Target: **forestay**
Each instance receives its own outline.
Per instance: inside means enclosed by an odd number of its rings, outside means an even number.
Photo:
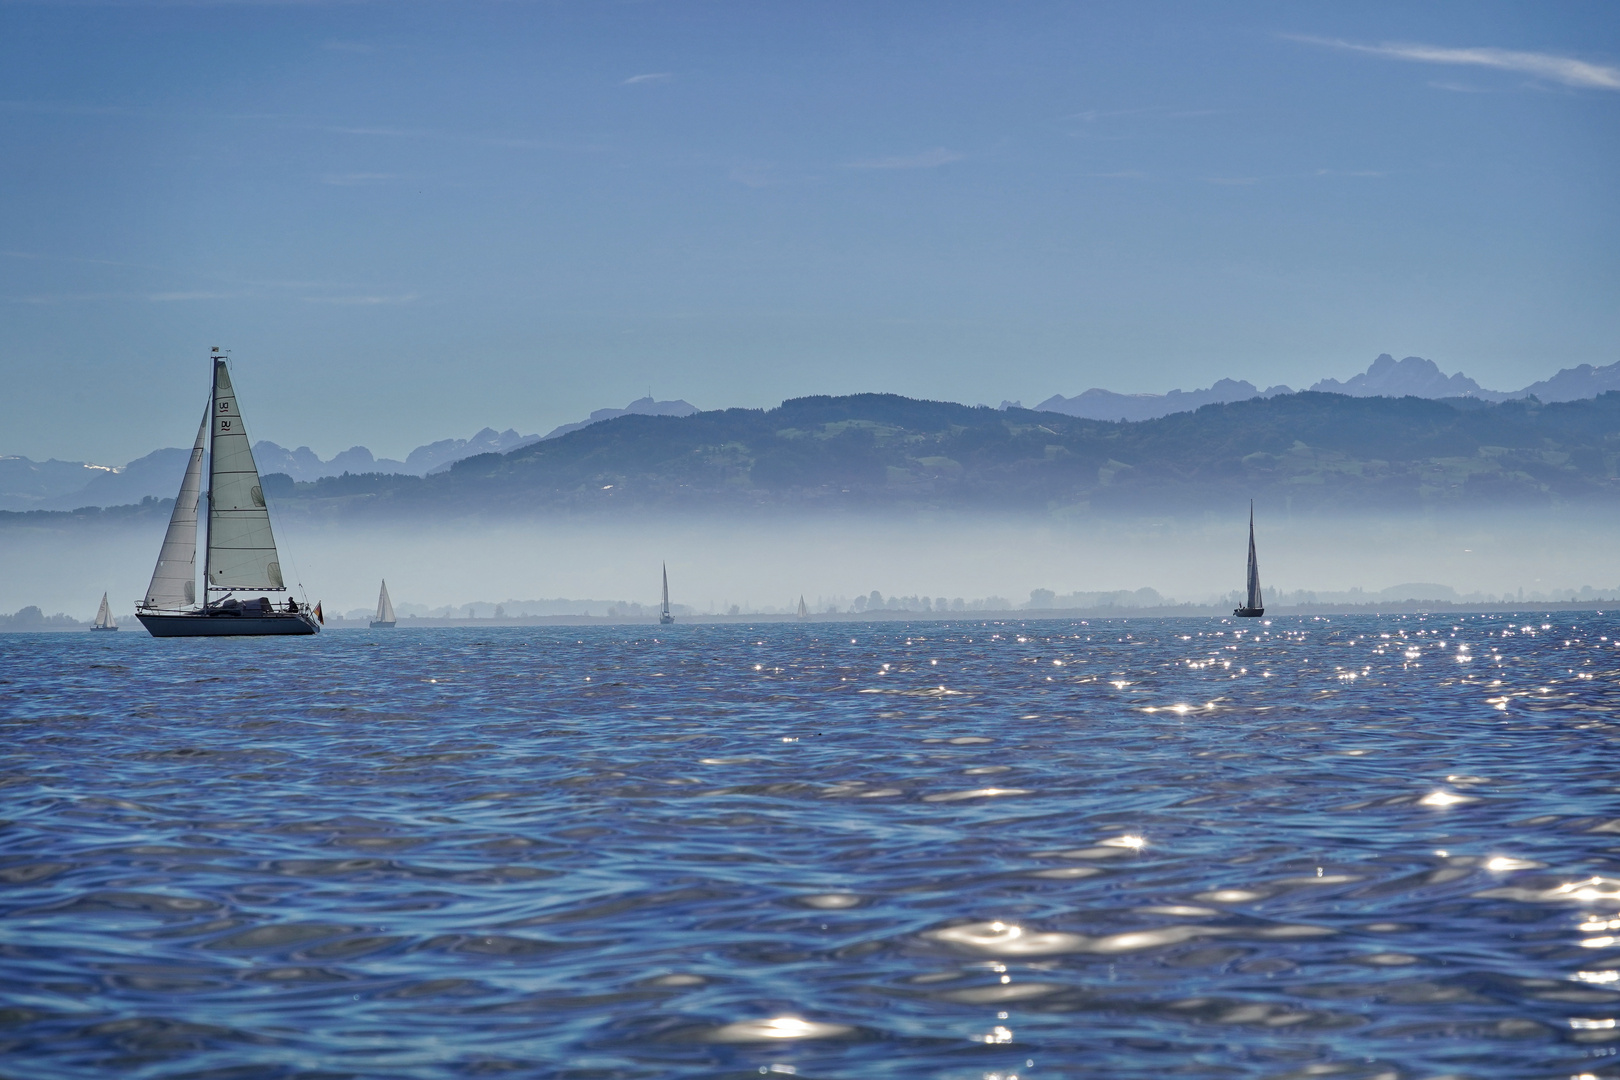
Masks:
[[[209,416],[205,411],[175,503],[157,563],[143,603],[145,608],[178,609],[195,604],[195,567],[199,495]]]
[[[213,404],[207,579],[210,586],[223,589],[276,590],[285,588],[260,479],[225,362],[216,358]]]

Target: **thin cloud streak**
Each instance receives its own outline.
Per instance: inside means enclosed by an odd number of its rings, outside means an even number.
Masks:
[[[305,302],[338,305],[382,305],[405,304],[415,301],[419,295],[415,293],[392,296],[380,296],[306,297],[302,298]]]
[[[334,186],[363,186],[400,179],[399,174],[385,173],[357,172],[342,174],[328,174],[322,177],[322,184]]]
[[[627,86],[655,82],[669,81],[672,77],[672,73],[662,72],[658,73],[648,73],[635,75],[625,79],[621,84]]]
[[[965,159],[965,154],[941,148],[937,148],[920,154],[905,156],[895,156],[844,163],[843,168],[861,170],[888,170],[934,168]]]
[[[1372,45],[1305,35],[1282,35],[1287,39],[1375,56],[1413,62],[1484,67],[1527,74],[1578,88],[1620,91],[1620,68],[1592,63],[1574,58],[1547,53],[1516,51],[1490,47],[1455,48],[1414,43],[1389,42]]]

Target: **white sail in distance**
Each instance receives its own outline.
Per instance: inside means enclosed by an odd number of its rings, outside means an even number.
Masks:
[[[382,580],[377,608],[376,621],[384,623],[394,623],[396,619],[389,595],[386,588],[386,581]]]
[[[114,624],[110,611],[107,593],[104,593],[93,625],[99,628],[111,628]]]
[[[1247,595],[1246,606],[1251,609],[1260,609],[1264,607],[1262,596],[1254,534],[1253,506],[1251,502],[1251,516],[1249,534],[1247,581]]]
[[[209,417],[205,412],[186,468],[152,578],[143,602],[144,608],[177,609],[192,606],[196,601],[196,561],[198,509]]]
[[[259,475],[224,359],[214,359],[208,546],[206,566],[209,586],[222,589],[279,590],[285,587]]]

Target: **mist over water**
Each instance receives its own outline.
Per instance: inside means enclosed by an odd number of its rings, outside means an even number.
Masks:
[[[1226,516],[1065,521],[945,515],[904,519],[847,516],[759,519],[679,517],[341,525],[280,516],[275,524],[287,575],[331,613],[374,606],[379,579],[387,578],[396,605],[442,606],[549,598],[577,598],[657,604],[660,564],[668,562],[673,600],[698,612],[793,607],[802,593],[814,610],[869,593],[955,598],[1003,597],[1020,606],[1036,588],[1062,594],[1150,588],[1177,602],[1208,602],[1242,585],[1246,516]],[[1268,596],[1300,589],[1331,592],[1418,583],[1446,585],[1459,593],[1564,595],[1585,586],[1610,592],[1620,585],[1620,514],[1534,511],[1460,515],[1292,517],[1257,507],[1261,572]],[[0,612],[30,605],[89,619],[105,589],[116,612],[128,612],[144,590],[161,540],[161,520],[131,528],[81,527],[57,530],[14,526],[0,531]]]

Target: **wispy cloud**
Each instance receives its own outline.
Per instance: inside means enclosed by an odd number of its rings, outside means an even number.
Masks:
[[[437,138],[444,137],[443,133],[425,129],[395,127],[391,126],[302,125],[290,125],[288,126],[311,127],[317,130],[338,134],[400,138]]]
[[[1287,182],[1320,178],[1332,178],[1336,177],[1373,179],[1387,177],[1389,173],[1378,170],[1351,170],[1319,168],[1309,172],[1282,174],[1246,176],[1206,176],[1201,179],[1206,183],[1225,186],[1250,186],[1264,183]]]
[[[163,270],[164,268],[152,264],[128,262],[128,261],[29,252],[16,250],[2,250],[0,254],[9,258],[55,262],[77,263],[149,270]]]
[[[673,78],[672,73],[664,72],[646,73],[632,76],[623,80],[621,84],[625,86],[667,81]]]
[[[395,295],[372,295],[317,297],[304,297],[305,302],[340,305],[384,305],[405,304],[415,301],[419,295],[415,293]]]
[[[965,159],[965,154],[941,148],[937,148],[919,154],[887,157],[849,162],[841,166],[850,169],[881,170],[916,169],[934,168]]]
[[[1620,91],[1620,68],[1549,53],[1518,51],[1489,47],[1456,48],[1415,43],[1389,42],[1373,45],[1305,35],[1282,35],[1291,40],[1391,59],[1425,63],[1484,67],[1521,73],[1579,88]]]
[[[1128,118],[1155,118],[1172,119],[1201,117],[1219,114],[1220,110],[1175,108],[1167,106],[1148,106],[1135,108],[1107,110],[1103,109],[1090,109],[1062,116],[1062,120],[1075,120],[1091,123],[1101,120]]]
[[[322,184],[337,186],[362,186],[399,179],[399,174],[384,173],[356,172],[354,173],[330,174],[324,175],[321,180]]]
[[[732,165],[727,177],[732,181],[752,188],[763,188],[772,186],[777,182],[774,163],[750,161]]]

